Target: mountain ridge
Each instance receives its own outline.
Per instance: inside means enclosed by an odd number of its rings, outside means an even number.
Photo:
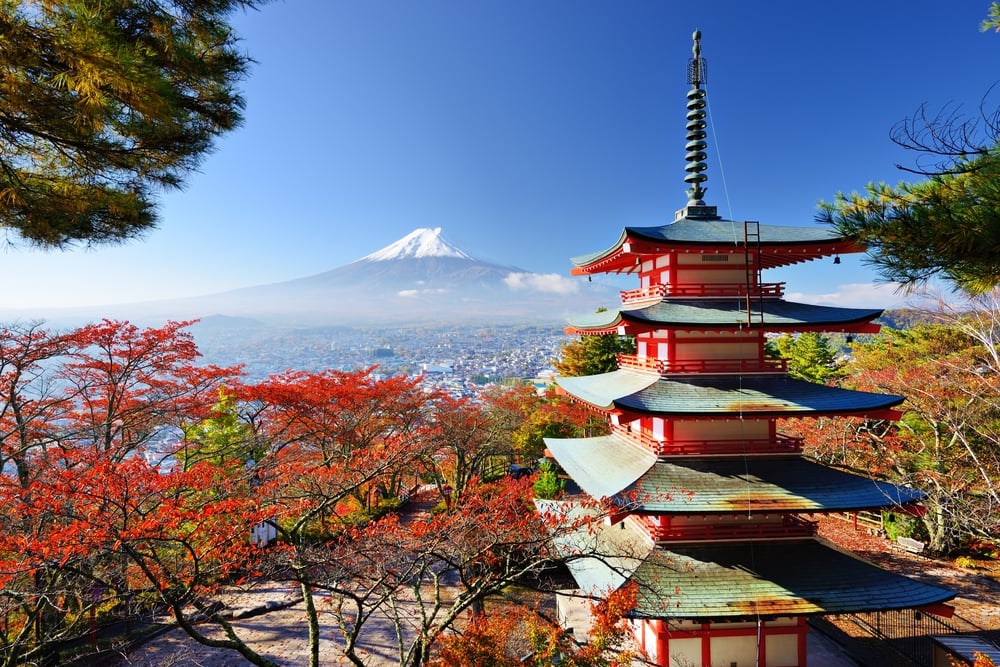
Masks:
[[[323,272],[289,280],[251,286],[201,296],[100,307],[55,309],[55,313],[21,312],[17,315],[47,319],[107,317],[134,320],[180,319],[185,320],[216,316],[247,318],[293,326],[340,326],[436,323],[564,323],[569,316],[618,303],[618,288],[555,274],[539,274],[515,267],[483,262],[444,240],[440,227],[417,229],[396,241],[357,260]]]

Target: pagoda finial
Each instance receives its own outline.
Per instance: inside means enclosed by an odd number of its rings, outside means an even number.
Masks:
[[[701,85],[707,82],[707,64],[701,56],[701,32],[696,29],[693,34],[692,57],[688,64],[688,81],[692,86],[687,95],[686,155],[685,180],[691,187],[687,190],[688,205],[704,206],[704,196],[707,188],[703,186],[708,176],[703,173],[706,169],[706,125],[706,92]]]

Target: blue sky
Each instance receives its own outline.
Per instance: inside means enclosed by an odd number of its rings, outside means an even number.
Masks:
[[[664,0],[279,0],[233,20],[247,52],[258,61],[243,87],[247,103],[245,126],[221,139],[184,190],[162,195],[160,227],[143,240],[112,248],[43,253],[20,248],[0,252],[0,278],[7,287],[1,306],[45,308],[131,302],[206,294],[311,275],[351,262],[421,227],[442,227],[445,239],[478,258],[569,280],[570,257],[607,248],[624,227],[666,224],[683,204],[685,72],[694,28],[702,29],[710,113],[708,202],[728,219],[811,226],[817,202],[875,181],[907,178],[894,165],[915,159],[889,141],[889,129],[924,104],[932,111],[955,104],[972,114],[1000,74],[1000,35],[979,32],[989,0],[917,0],[814,2],[680,2]],[[855,257],[840,264],[816,263],[765,275],[766,280],[787,280],[789,298],[875,306],[898,306],[903,298],[871,287],[876,275]],[[991,95],[993,109],[1000,104],[1000,89]]]

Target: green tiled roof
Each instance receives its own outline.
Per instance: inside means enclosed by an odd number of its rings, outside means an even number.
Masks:
[[[886,571],[852,556],[821,540],[809,539],[789,542],[756,542],[698,545],[653,551],[631,575],[639,585],[640,597],[636,614],[640,616],[700,619],[788,615],[836,614],[914,608],[946,601],[955,596],[951,591]]]
[[[614,407],[614,400],[619,397],[626,396],[639,391],[655,383],[660,379],[656,376],[629,372],[620,370],[608,373],[586,376],[558,377],[554,378],[556,384],[572,395],[583,401],[602,408],[610,409]]]
[[[727,459],[679,459],[660,461],[655,455],[617,435],[568,439],[545,438],[546,445],[562,468],[590,496],[601,499],[615,499],[638,512],[693,514],[708,513],[746,513],[836,511],[872,509],[916,501],[923,496],[917,491],[830,468],[799,457]]]
[[[782,376],[739,376],[735,375],[671,378],[666,379],[622,369],[610,373],[573,377],[556,377],[556,383],[574,397],[602,409],[620,409],[646,414],[685,416],[737,415],[778,416],[865,413],[893,407],[903,402],[904,397],[836,388]]]
[[[629,442],[619,435],[611,435],[587,438],[543,438],[546,446],[563,469],[584,492],[596,499],[613,498],[632,485],[652,468],[657,463],[657,456],[650,451]]]
[[[715,243],[733,245],[741,244],[744,239],[744,221],[682,219],[665,225],[648,227],[625,227],[625,235],[656,241],[670,241],[682,243]],[[784,244],[827,243],[844,239],[833,226],[792,226],[759,224],[760,244]]]
[[[552,536],[556,546],[580,589],[587,595],[600,595],[619,588],[651,553],[653,545],[638,532],[630,527],[624,530],[619,529],[622,524],[612,527],[605,525],[594,507],[573,502],[535,499],[535,504],[540,514],[558,518],[548,525],[565,527],[554,528]]]
[[[783,512],[838,511],[872,509],[916,501],[924,495],[913,490],[827,467],[799,457],[789,459],[691,460],[658,463],[633,485],[645,511],[698,513],[707,512]]]
[[[745,299],[707,300],[665,300],[632,308],[625,308],[581,315],[570,319],[569,324],[578,329],[605,329],[624,322],[646,323],[672,327],[707,326],[722,328],[746,328],[748,320],[757,323],[763,319],[763,328],[773,327],[792,328],[799,325],[840,325],[869,322],[879,316],[884,311],[877,309],[863,309],[795,303],[782,300],[763,300],[763,318],[761,318],[761,301],[751,300],[750,315],[748,319]]]
[[[813,539],[773,542],[741,542],[679,546],[668,549],[654,548],[629,521],[611,526],[597,520],[564,533],[556,532],[553,537],[582,593],[599,596],[631,579],[639,585],[639,600],[634,615],[638,617],[700,620],[730,620],[789,615],[819,615],[913,608],[944,602],[955,596],[948,590],[888,572],[841,551],[825,541]],[[569,520],[582,518],[588,511],[566,503],[539,501],[540,512],[561,512]]]
[[[655,242],[665,242],[680,245],[723,245],[742,247],[744,239],[744,223],[724,220],[696,220],[682,219],[665,225],[649,227],[626,227],[615,244],[608,249],[570,259],[574,264],[580,266],[588,264],[617,250],[629,237],[646,239]],[[759,229],[761,245],[797,245],[815,243],[828,243],[844,240],[833,227],[819,227],[768,225],[760,224]]]

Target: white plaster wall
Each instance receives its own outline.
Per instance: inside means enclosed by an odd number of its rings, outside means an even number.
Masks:
[[[745,637],[717,637],[711,639],[711,647],[712,667],[738,667],[756,667],[756,636],[749,636]]]
[[[682,638],[669,640],[669,658],[668,667],[701,667],[702,663],[701,640],[697,638]]]
[[[798,663],[798,656],[797,635],[774,635],[766,637],[765,645],[766,653],[766,667],[795,667]]]
[[[674,437],[678,440],[719,440],[742,439],[765,439],[769,437],[769,422],[765,420],[743,419],[745,420],[733,419],[729,420],[679,420],[674,422]]]

